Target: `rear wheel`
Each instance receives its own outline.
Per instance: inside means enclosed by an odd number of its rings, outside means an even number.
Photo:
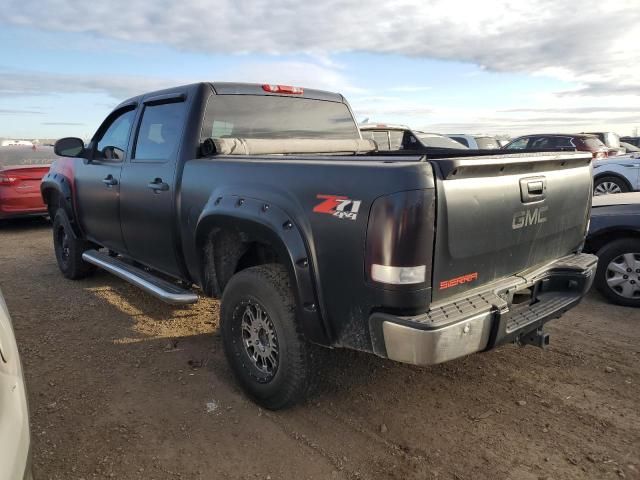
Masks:
[[[233,275],[224,291],[221,307],[221,329],[226,356],[239,383],[249,396],[265,408],[275,410],[287,407],[303,399],[310,387],[311,367],[314,356],[311,345],[304,340],[296,324],[294,298],[286,270],[282,265],[269,264],[249,268]]]
[[[629,238],[617,240],[606,245],[598,252],[599,261],[595,281],[597,289],[612,302],[620,305],[636,307],[640,307],[640,239]]]
[[[83,278],[96,271],[94,266],[82,260],[82,253],[91,248],[91,244],[83,239],[76,238],[70,224],[67,216],[64,210],[58,209],[53,220],[53,240],[56,259],[60,270],[66,278],[74,280]]]
[[[597,179],[594,183],[594,195],[596,196],[608,194],[614,194],[628,192],[629,190],[628,186],[621,178],[613,176],[605,176]]]

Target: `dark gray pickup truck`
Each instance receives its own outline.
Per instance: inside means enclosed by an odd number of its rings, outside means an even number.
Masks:
[[[591,156],[572,152],[516,154],[464,150],[401,154],[378,153],[374,142],[362,139],[347,102],[340,94],[278,85],[200,83],[141,95],[123,102],[108,116],[87,146],[78,138],[60,139],[56,146],[58,158],[40,186],[53,221],[54,250],[61,272],[70,280],[90,274],[96,266],[108,270],[165,301],[176,304],[195,302],[201,294],[221,299],[221,332],[226,355],[239,382],[252,398],[269,409],[283,408],[303,397],[315,374],[318,346],[351,348],[419,366],[443,362],[510,342],[543,346],[549,341],[541,326],[576,305],[591,285],[597,257],[581,253],[591,205]]]

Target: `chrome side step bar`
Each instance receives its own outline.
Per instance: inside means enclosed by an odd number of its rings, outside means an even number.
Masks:
[[[89,250],[84,252],[82,256],[83,260],[99,267],[125,280],[161,300],[167,303],[176,305],[197,303],[199,297],[191,291],[183,289],[172,283],[156,276],[146,271],[131,265],[117,258],[95,250]]]

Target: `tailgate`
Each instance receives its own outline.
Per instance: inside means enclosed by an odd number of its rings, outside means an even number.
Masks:
[[[553,260],[577,250],[584,239],[591,204],[592,186],[591,155],[574,152],[558,154],[521,154],[433,161],[434,168],[439,171],[437,221],[433,276],[433,301],[439,301],[501,278]]]

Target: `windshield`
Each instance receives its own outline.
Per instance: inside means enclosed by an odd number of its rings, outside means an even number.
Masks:
[[[469,149],[457,141],[447,137],[435,134],[426,133],[422,133],[414,132],[419,139],[422,144],[427,147],[439,148],[460,149]]]
[[[6,146],[4,147],[0,147],[0,167],[27,165],[46,165],[50,164],[55,160],[56,156],[53,151],[53,147],[43,146],[34,148],[26,146]]]
[[[249,138],[260,139],[293,138],[314,139],[318,138],[337,139],[356,139],[360,136],[354,120],[346,104],[337,102],[310,99],[298,97],[290,97],[271,95],[213,95],[208,102],[201,134],[202,139],[209,138]]]
[[[479,149],[499,149],[500,145],[496,139],[492,137],[475,137],[475,139]]]

